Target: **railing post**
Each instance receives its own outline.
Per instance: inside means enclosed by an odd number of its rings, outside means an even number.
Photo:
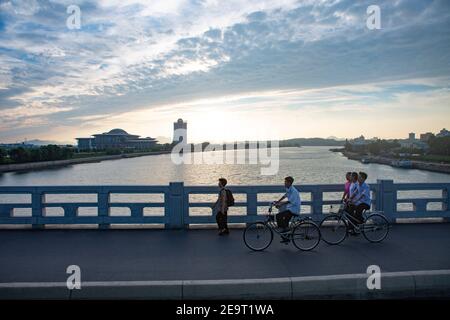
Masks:
[[[100,222],[99,225],[99,229],[109,229],[110,225],[109,223],[104,223],[104,218],[108,218],[109,216],[109,204],[110,196],[109,192],[102,191],[97,194],[98,200],[98,214]]]
[[[36,189],[32,194],[32,216],[33,220],[32,229],[43,229],[44,227],[45,226],[40,223],[40,217],[42,217],[43,201],[44,194],[40,190]]]
[[[182,220],[183,228],[189,229],[189,193],[186,193],[184,190],[183,192],[183,205]]]
[[[425,199],[420,199],[420,200],[413,202],[413,210],[417,213],[426,213],[427,209],[427,203]]]
[[[443,200],[442,209],[445,213],[446,212],[450,211],[450,191],[448,186],[447,188],[443,189],[442,192],[442,196]],[[444,218],[445,223],[446,222],[450,222],[450,218]]]
[[[318,187],[316,187],[311,193],[311,200],[312,204],[311,207],[312,219],[315,221],[321,221],[323,218],[322,213],[323,215],[323,194],[322,190]]]
[[[377,180],[377,187],[370,190],[375,190],[375,192],[373,192],[373,199],[371,200],[375,200],[371,203],[376,207],[370,209],[374,210],[375,209],[377,211],[382,211],[382,192],[381,188],[382,188],[380,180]]]
[[[247,216],[256,216],[257,214],[257,192],[252,190],[251,190],[247,192]],[[247,222],[247,226],[248,226],[250,222]]]
[[[166,200],[166,207],[169,217],[169,221],[165,226],[166,228],[173,229],[183,229],[183,218],[184,206],[188,205],[184,200],[184,186],[183,182],[170,182],[169,187],[169,192],[168,196]]]
[[[397,207],[397,194],[395,186],[393,180],[377,180],[380,198],[376,201],[381,204],[381,207],[376,209],[382,211],[386,217],[390,222],[395,222],[395,214],[397,210],[396,205]]]

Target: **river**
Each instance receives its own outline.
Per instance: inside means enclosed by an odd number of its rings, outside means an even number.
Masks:
[[[285,176],[290,175],[294,177],[297,184],[332,184],[344,182],[344,176],[347,171],[364,171],[369,175],[368,182],[374,182],[378,179],[391,179],[397,182],[450,182],[450,175],[441,173],[410,169],[405,169],[372,163],[368,164],[363,164],[357,161],[349,160],[341,154],[329,151],[330,147],[304,147],[300,148],[280,148],[280,153],[279,171],[274,175],[261,175],[261,168],[268,165],[252,164],[225,164],[187,164],[177,165],[172,162],[169,154],[157,155],[73,165],[62,167],[25,172],[16,172],[0,174],[0,185],[5,186],[66,185],[134,185],[144,184],[153,185],[165,185],[172,181],[182,181],[187,185],[215,185],[219,177],[226,177],[231,185],[256,184],[282,184]]]

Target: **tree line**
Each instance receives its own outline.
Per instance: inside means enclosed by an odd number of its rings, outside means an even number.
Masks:
[[[434,155],[446,156],[450,156],[450,137],[439,137],[431,136],[427,142],[428,148],[424,150],[407,148],[402,148],[400,144],[397,140],[389,141],[380,139],[369,143],[364,145],[353,145],[346,141],[345,146],[345,150],[350,152],[354,152],[362,154],[368,154],[379,155],[386,154],[394,152],[399,153],[412,153]]]
[[[8,149],[0,149],[0,164],[11,163],[20,163],[31,162],[44,161],[63,160],[72,158],[74,152],[73,148],[67,147],[62,147],[55,145],[48,145],[46,146],[41,146],[37,148],[28,148],[20,147]]]
[[[45,161],[64,160],[75,158],[75,154],[77,158],[79,158],[106,155],[114,155],[142,152],[167,151],[172,149],[170,144],[159,144],[151,148],[143,150],[131,149],[123,149],[115,148],[100,150],[91,150],[87,152],[77,150],[71,146],[65,146],[49,145],[31,148],[17,147],[8,149],[4,148],[0,148],[0,164],[6,164],[21,163]]]
[[[450,136],[444,137],[436,137],[432,136],[428,141],[429,149],[429,154],[438,155],[450,156]]]

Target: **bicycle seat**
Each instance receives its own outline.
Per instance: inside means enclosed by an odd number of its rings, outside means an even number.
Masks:
[[[364,219],[364,221],[367,217],[368,216],[372,213],[370,209],[364,209],[362,212],[362,216]]]

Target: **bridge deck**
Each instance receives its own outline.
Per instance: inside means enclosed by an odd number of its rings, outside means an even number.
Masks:
[[[65,272],[68,265],[75,264],[81,267],[82,281],[145,280],[171,280],[260,278],[361,273],[365,273],[367,266],[374,264],[381,266],[381,272],[450,269],[450,224],[414,224],[394,225],[388,238],[381,244],[369,244],[362,236],[348,238],[340,245],[332,247],[322,242],[313,252],[300,252],[291,244],[287,246],[279,243],[279,239],[275,238],[270,248],[262,253],[250,252],[242,242],[242,229],[232,229],[230,236],[218,237],[215,230],[76,230],[47,230],[43,231],[13,230],[0,230],[0,283],[13,282],[29,282],[66,281],[67,276]]]

